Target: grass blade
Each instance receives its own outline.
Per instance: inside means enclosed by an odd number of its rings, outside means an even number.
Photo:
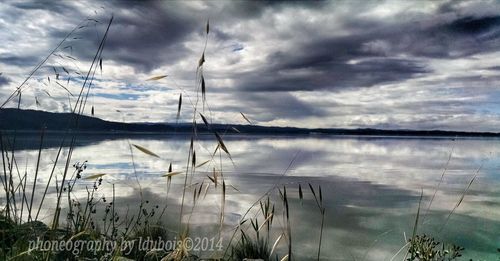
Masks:
[[[240,113],[245,120],[251,125],[252,125],[252,123],[248,118],[246,115],[241,112]]]
[[[465,196],[473,183],[475,180],[479,172],[483,165],[481,165],[477,170],[476,172],[461,195],[460,199],[459,200],[447,217],[446,221],[445,222],[441,228],[440,231],[442,231],[448,222],[452,214],[453,214],[463,201]]]
[[[319,196],[321,207],[323,204],[322,203],[323,201],[322,190],[320,185],[319,187]]]
[[[303,202],[303,192],[301,186],[301,184],[299,184],[299,198],[302,206]]]
[[[222,139],[218,133],[216,132],[214,132],[215,135],[217,139],[221,149],[230,156],[230,154]]]
[[[147,79],[146,81],[154,81],[162,79],[167,77],[169,75],[162,75],[158,76],[155,76]]]
[[[200,67],[204,64],[205,60],[204,52],[203,52],[201,57],[200,58],[199,62],[198,63],[198,67]]]
[[[183,171],[177,171],[175,172],[169,172],[166,174],[162,175],[162,177],[172,177],[172,176],[184,173]]]
[[[60,86],[62,88],[70,95],[73,97],[75,96],[64,86],[58,82],[55,83]]]
[[[224,180],[223,179],[222,188],[222,199],[221,206],[220,223],[220,228],[221,230],[224,223],[224,216],[225,208],[226,190],[226,185]]]
[[[196,168],[202,167],[203,166],[210,162],[212,160],[208,160],[206,161],[201,163],[196,166]]]
[[[282,238],[284,234],[282,233],[275,241],[271,249],[269,257],[270,259],[280,241]]]
[[[196,165],[196,154],[195,150],[193,150],[192,159],[192,167],[195,167]]]
[[[421,207],[421,204],[423,196],[423,191],[422,189],[419,201],[418,210],[417,208],[417,213],[413,230],[412,234],[412,238],[414,238],[416,235],[418,227],[420,211]]]
[[[103,176],[107,174],[102,173],[101,174],[97,174],[93,175],[83,178],[85,180],[94,180]]]
[[[179,119],[182,105],[182,92],[179,97],[178,106],[177,114],[176,118],[177,120]]]
[[[207,120],[204,116],[203,114],[199,113],[205,125],[209,130],[210,128],[210,126]]]
[[[206,102],[206,89],[205,80],[203,75],[201,75],[201,84],[202,98],[203,102]]]
[[[141,146],[135,144],[131,144],[135,147],[142,152],[148,155],[159,158],[161,157],[151,151]]]

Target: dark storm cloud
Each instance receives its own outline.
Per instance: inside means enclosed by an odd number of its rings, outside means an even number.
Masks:
[[[243,110],[247,112],[252,112],[252,114],[256,116],[258,121],[271,121],[276,119],[287,118],[291,116],[298,119],[314,116],[326,116],[327,112],[323,108],[314,106],[313,104],[309,104],[301,101],[289,93],[281,92],[279,93],[245,93],[245,96]]]
[[[6,54],[0,54],[0,63],[5,63],[3,64],[9,65],[22,66],[20,67],[27,66],[32,66],[36,64],[39,60],[40,58],[33,56],[18,56]]]
[[[99,13],[97,19],[102,25],[107,23],[112,12],[114,19],[107,40],[103,55],[105,59],[114,61],[119,64],[132,65],[137,71],[147,73],[163,65],[173,64],[187,57],[190,53],[189,47],[184,44],[190,35],[202,32],[203,25],[210,14],[210,9],[217,6],[225,14],[225,18],[229,24],[233,21],[239,21],[246,19],[257,19],[267,10],[271,9],[277,11],[289,6],[320,9],[326,2],[322,1],[305,2],[301,1],[294,2],[280,1],[246,1],[224,2],[222,8],[220,2],[210,2],[204,3],[207,7],[203,12],[187,5],[183,5],[179,2],[155,1],[112,1],[103,3],[100,7],[94,6]],[[73,54],[80,59],[86,59],[93,56],[95,48],[99,43],[100,39],[96,37],[96,32],[91,25],[87,30],[79,30],[75,35],[80,39],[70,43],[76,48],[83,47]],[[36,10],[50,10],[70,16],[85,18],[78,6],[58,5],[47,2],[39,3],[20,3],[15,6],[18,8]],[[212,27],[212,34],[220,41],[230,41],[232,36],[220,28]],[[67,30],[61,30],[56,27],[47,29],[55,43],[61,39],[67,34]],[[212,20],[219,22],[217,17],[213,17]]]
[[[500,71],[500,66],[493,66],[486,68],[486,69],[494,71]]]
[[[195,10],[178,2],[154,1],[115,1],[96,3],[89,2],[87,10],[82,10],[82,6],[74,4],[83,2],[59,1],[61,2],[42,1],[38,2],[27,2],[13,3],[12,16],[15,16],[14,12],[25,11],[43,11],[53,14],[60,14],[69,19],[64,25],[52,25],[43,29],[48,34],[48,38],[52,43],[48,46],[56,46],[67,34],[71,29],[68,25],[74,26],[85,21],[89,18],[99,20],[96,28],[93,23],[88,23],[86,28],[78,29],[66,42],[63,46],[72,46],[72,55],[80,60],[88,60],[92,58],[102,37],[102,32],[113,13],[114,19],[108,35],[103,56],[107,61],[111,60],[119,64],[129,65],[141,72],[148,72],[162,65],[173,64],[181,59],[186,57],[189,51],[185,44],[186,38],[197,30],[201,31],[202,26],[207,19],[196,15]],[[20,66],[33,66],[33,57],[4,55],[0,61]],[[219,31],[221,38],[225,34]],[[8,17],[12,18],[8,13]]]
[[[164,64],[172,64],[183,58],[188,54],[188,50],[184,44],[186,38],[203,24],[203,19],[197,19],[195,15],[191,14],[189,8],[173,2],[153,1],[136,2],[132,1],[117,1],[105,4],[105,15],[98,15],[97,20],[102,24],[108,24],[112,12],[114,18],[107,39],[103,57],[107,60],[112,60],[119,64],[132,65],[137,71],[148,72]],[[98,45],[100,38],[96,37],[96,32],[91,25],[89,29],[77,34],[80,39],[74,45],[87,47],[76,53],[77,57],[84,59],[92,57],[95,51],[94,47]],[[63,31],[51,31],[53,38],[61,38],[67,33]]]
[[[260,18],[264,14],[266,10],[272,9],[273,12],[278,12],[284,8],[290,7],[301,8],[321,9],[328,4],[328,1],[321,0],[299,1],[275,0],[263,0],[257,1],[238,0],[234,1],[228,1],[224,2],[222,9],[224,13],[229,15],[235,18],[242,19],[251,19]],[[221,2],[213,1],[207,1],[208,9],[213,8],[218,8]]]
[[[10,84],[10,81],[7,77],[3,76],[0,72],[0,87],[1,87],[8,84],[9,82]]]
[[[415,37],[407,37],[406,39],[413,41],[413,44],[402,45],[399,47],[405,47],[398,52],[405,52],[420,56],[434,58],[455,58],[462,57],[499,50],[500,36],[500,16],[476,17],[460,17],[450,22],[417,31]]]
[[[58,13],[65,13],[67,12],[71,14],[71,13],[75,11],[69,4],[71,2],[67,1],[56,1],[42,0],[38,0],[40,1],[36,1],[32,2],[30,1],[20,2],[16,2],[12,3],[12,6],[22,10],[45,10]]]
[[[376,46],[379,34],[372,33],[368,35],[357,35],[326,39],[318,39],[305,44],[294,47],[290,50],[276,52],[268,56],[266,65],[258,72],[243,78],[241,84],[242,90],[261,91],[292,91],[301,90],[310,91],[320,89],[336,89],[350,87],[368,87],[382,83],[405,80],[430,71],[421,63],[416,60],[386,57],[384,46]]]
[[[288,48],[268,55],[267,62],[235,82],[240,90],[280,91],[334,89],[349,87],[368,87],[382,83],[402,81],[429,72],[423,61],[415,58],[440,58],[464,56],[498,49],[500,33],[500,16],[460,16],[455,6],[444,2],[436,14],[402,16],[389,20],[369,18],[347,18],[341,23],[353,33],[340,37],[313,37],[306,41],[294,43]],[[148,72],[162,65],[172,64],[186,57],[191,52],[184,43],[192,33],[201,33],[200,29],[206,18],[195,8],[174,2],[152,1],[114,1],[102,3],[106,16],[100,15],[98,20],[105,24],[109,18],[109,13],[113,13],[115,18],[111,28],[104,53],[104,58],[120,64],[127,64],[142,72]],[[211,19],[226,26],[238,21],[257,19],[269,10],[277,14],[285,8],[302,8],[316,12],[320,15],[325,15],[328,10],[323,10],[328,2],[318,1],[307,2],[301,1],[290,2],[282,1],[236,1],[221,4],[217,2],[208,2],[206,9],[220,9],[225,21],[218,21],[219,16]],[[54,3],[43,1],[39,2],[24,2],[12,4],[19,9],[36,9],[65,14],[69,16],[84,16],[77,6],[71,6],[66,2]],[[99,41],[94,30],[86,30],[79,34],[78,46],[86,46],[74,54],[84,60],[92,56]],[[1,61],[18,65],[33,63],[33,59],[26,57],[1,57]],[[226,28],[213,28],[214,36],[221,41],[228,41],[236,36],[227,32]],[[68,32],[52,28],[48,31],[56,42]],[[443,20],[438,17],[450,13],[455,14],[453,19]],[[273,32],[279,35],[280,28],[261,28]],[[398,55],[405,55],[409,58],[393,58]],[[307,36],[310,32],[298,32]],[[353,63],[349,63],[360,59],[368,59]],[[260,75],[257,80],[253,75]],[[290,40],[282,37],[284,42]]]
[[[345,21],[346,26],[354,33],[347,36],[328,38],[314,38],[305,43],[297,44],[286,50],[282,50],[268,55],[266,63],[258,70],[242,76],[238,84],[241,89],[247,91],[284,91],[329,89],[333,90],[348,87],[369,87],[380,84],[392,82],[402,82],[411,78],[432,73],[426,66],[427,60],[431,58],[456,58],[495,51],[500,49],[500,16],[475,17],[471,16],[461,17],[455,14],[455,18],[448,21],[442,19],[439,13],[423,17],[419,16],[406,19],[402,17],[392,22],[371,19],[358,19],[351,21]],[[407,58],[393,58],[403,56]],[[301,34],[308,35],[306,31]],[[285,43],[288,39],[282,39]]]
[[[423,65],[413,60],[378,57],[374,57],[366,60],[354,61],[368,56],[359,50],[361,46],[354,43],[350,45],[337,44],[340,42],[333,40],[302,47],[298,51],[273,53],[267,60],[271,65],[254,74],[242,78],[241,89],[251,91],[309,91],[321,89],[335,89],[351,87],[368,87],[386,82],[401,81],[429,71]],[[351,59],[355,62],[350,63]]]
[[[311,38],[307,43],[298,43],[285,50],[269,54],[267,62],[249,76],[238,81],[238,87],[244,90],[254,90],[273,91],[331,89],[349,87],[368,87],[387,82],[402,81],[428,71],[422,62],[411,59],[395,59],[387,56],[409,54],[415,57],[447,57],[461,55],[468,55],[497,48],[500,20],[500,16],[474,17],[457,17],[453,20],[444,22],[438,21],[432,26],[422,26],[421,21],[432,21],[438,19],[432,16],[414,18],[407,21],[402,18],[389,22],[371,19],[344,20],[345,26],[355,33],[343,37],[331,38]],[[188,36],[198,31],[205,18],[196,15],[196,9],[174,3],[155,1],[138,2],[132,1],[116,1],[104,4],[105,9],[114,14],[115,18],[109,34],[105,51],[105,58],[121,64],[127,64],[142,72],[148,72],[164,64],[172,64],[188,55],[190,50],[183,44]],[[284,8],[307,8],[322,14],[323,2],[294,2],[272,1],[264,2],[239,1],[224,4],[221,8],[225,14],[227,22],[259,18],[267,9],[277,13]],[[71,8],[65,4],[49,4],[44,2],[14,4],[17,8],[32,9],[44,9],[71,14],[80,14],[76,7]],[[98,44],[95,30],[86,30],[81,36],[80,45],[91,47]],[[231,39],[231,35],[216,27],[214,31],[217,38],[222,41]],[[92,57],[93,48],[86,48],[76,54],[81,58]],[[55,39],[60,39],[66,32],[52,29],[51,34]],[[376,58],[371,60],[350,64],[349,61],[364,58]],[[9,57],[11,61],[21,63],[25,61],[22,57]],[[108,17],[101,16],[98,20],[105,23]],[[440,12],[452,12],[447,8],[441,8]],[[258,80],[254,80],[253,74],[261,75]],[[208,8],[219,4],[208,2]]]
[[[469,16],[470,17],[465,17],[454,21],[446,26],[450,31],[463,34],[471,34],[476,35],[488,32],[493,29],[500,27],[500,16],[494,16],[477,18]]]
[[[190,51],[184,43],[190,35],[202,32],[202,25],[206,22],[208,11],[200,11],[175,2],[155,1],[115,1],[105,8],[114,13],[114,21],[106,45],[105,58],[130,65],[139,71],[146,73],[162,65],[174,63],[188,56]],[[255,19],[261,16],[267,8],[279,9],[290,5],[300,7],[321,8],[323,1],[317,1],[305,2],[299,1],[291,3],[284,1],[237,1],[224,3],[223,11],[231,15],[229,20]],[[218,28],[212,28],[212,33],[219,41],[229,41],[231,36]],[[95,32],[88,30],[83,37],[83,41],[93,40],[96,46]],[[89,53],[80,53],[82,58],[91,55],[92,50],[88,49]],[[207,3],[209,11],[211,5],[220,5],[220,3],[211,3]],[[106,21],[108,17],[100,17],[99,21]],[[65,32],[55,32],[58,36],[62,36]],[[213,20],[218,21],[215,16]]]

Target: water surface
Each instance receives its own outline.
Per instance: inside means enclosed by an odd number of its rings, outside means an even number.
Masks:
[[[493,260],[497,257],[496,250],[500,245],[500,176],[498,171],[500,160],[500,140],[475,138],[462,139],[417,137],[291,136],[225,136],[225,143],[232,156],[232,160],[223,154],[216,154],[216,160],[199,168],[192,177],[192,184],[211,183],[207,177],[215,168],[222,171],[228,185],[224,215],[223,233],[227,244],[232,231],[250,205],[274,185],[286,186],[289,197],[294,255],[302,260],[316,255],[321,217],[308,187],[309,182],[315,189],[321,184],[326,212],[322,257],[326,260],[389,260],[405,243],[405,237],[411,236],[421,192],[423,192],[422,209],[423,224],[419,225],[419,232],[431,234],[438,239],[465,247],[465,258]],[[124,212],[137,207],[141,194],[151,207],[168,205],[163,222],[169,224],[177,223],[184,179],[183,175],[174,176],[171,190],[167,196],[167,180],[161,176],[172,162],[174,171],[183,170],[186,166],[189,138],[184,136],[166,137],[158,135],[110,136],[89,135],[78,137],[72,163],[88,161],[84,176],[102,173],[107,174],[97,195],[110,198],[115,183],[116,204],[121,206],[120,211]],[[220,188],[211,187],[195,208],[191,218],[193,230],[201,234],[212,234],[217,232],[221,206]],[[40,138],[35,135],[18,135],[16,139],[16,160],[22,173],[25,167],[31,178],[34,171]],[[38,184],[46,183],[61,140],[60,136],[47,136],[44,142]],[[209,160],[217,144],[212,136],[202,136],[195,146],[198,163]],[[53,212],[55,187],[51,187],[41,216],[48,220]],[[477,176],[461,204],[443,227],[447,217],[476,172]],[[274,222],[276,233],[270,237],[276,238],[282,225],[281,206],[277,193],[272,193],[279,213]],[[85,186],[92,186],[90,181],[78,180],[75,195],[85,198]],[[140,145],[159,155],[160,159],[145,154],[134,148],[131,154],[130,144]],[[428,213],[426,210],[445,169],[446,173]],[[299,183],[304,189],[304,202],[300,202],[298,195]],[[65,164],[59,163],[56,172],[60,181]],[[190,190],[185,205],[193,203]],[[36,194],[41,193],[44,185],[39,185]]]

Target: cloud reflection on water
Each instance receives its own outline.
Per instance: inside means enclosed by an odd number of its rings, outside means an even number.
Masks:
[[[500,161],[500,139],[459,139],[455,141],[443,138],[307,137],[232,136],[225,139],[235,164],[224,158],[222,166],[228,183],[234,185],[239,191],[228,189],[226,208],[226,225],[224,229],[226,236],[238,222],[241,216],[254,201],[278,181],[290,189],[293,232],[297,256],[314,256],[317,246],[317,232],[319,228],[320,216],[307,191],[304,206],[299,205],[297,189],[300,182],[305,188],[308,183],[322,186],[327,207],[327,216],[324,234],[323,253],[325,257],[344,259],[360,259],[367,253],[366,260],[388,260],[404,243],[403,233],[410,234],[414,221],[420,190],[424,191],[423,207],[427,206],[453,147],[453,155],[440,190],[437,194],[426,224],[421,227],[422,232],[430,233],[439,238],[460,244],[467,249],[468,258],[492,258],[496,247],[493,242],[500,242],[500,223],[498,219],[500,211],[498,166]],[[116,183],[117,204],[133,208],[140,201],[137,181],[141,185],[145,198],[153,204],[164,205],[166,196],[166,181],[160,176],[172,161],[175,170],[182,170],[185,166],[189,140],[181,137],[163,139],[159,136],[132,136],[129,140],[94,136],[81,137],[73,156],[74,161],[88,160],[88,168],[84,174],[106,173],[104,184],[99,193],[109,198],[111,194],[111,183]],[[207,224],[217,224],[220,204],[219,192],[213,192],[213,186],[205,200],[196,208],[192,218],[194,229],[209,234],[218,229],[207,229]],[[37,154],[35,138],[19,140],[19,149],[16,153],[19,166],[28,166],[28,173],[32,173]],[[182,177],[175,177],[168,201],[167,219],[177,220],[183,181]],[[48,142],[41,164],[39,184],[46,182],[59,142],[55,136]],[[442,234],[437,233],[447,215],[456,203],[469,180],[483,161],[483,167],[461,206],[456,211]],[[203,138],[196,149],[199,163],[208,159],[216,144],[210,137]],[[135,177],[128,142],[143,146],[160,155],[163,159],[157,159],[134,150]],[[193,178],[193,182],[208,182],[205,173],[213,168],[208,164],[198,170]],[[76,195],[81,198],[85,197],[84,188],[90,182],[78,181]],[[54,187],[46,203],[48,216],[54,199]],[[298,151],[299,153],[291,168],[283,178],[279,178]],[[187,201],[191,205],[192,194],[188,194]],[[57,174],[64,167],[61,162]]]

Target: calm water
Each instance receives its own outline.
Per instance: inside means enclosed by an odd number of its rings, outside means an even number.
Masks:
[[[424,214],[452,151],[453,151],[444,179],[424,223],[419,226],[419,233],[429,233],[441,240],[453,242],[466,248],[465,257],[474,259],[497,260],[496,250],[500,245],[500,139],[468,139],[426,138],[303,136],[286,137],[256,136],[234,136],[224,138],[234,163],[223,155],[221,166],[218,159],[216,167],[222,169],[227,182],[238,189],[228,188],[226,201],[224,234],[227,242],[231,231],[251,204],[276,183],[287,186],[288,193],[292,199],[290,207],[294,253],[296,257],[315,256],[318,247],[320,216],[309,190],[304,190],[305,199],[302,206],[298,198],[298,183],[305,188],[309,182],[314,186],[321,185],[326,208],[326,220],[323,240],[322,257],[326,260],[388,260],[405,244],[405,236],[411,236],[421,190],[424,194],[422,205]],[[174,171],[185,169],[189,140],[185,137],[139,136],[119,137],[81,136],[73,155],[73,162],[88,160],[84,176],[106,172],[99,196],[111,197],[111,184],[115,184],[117,201],[121,212],[138,205],[140,188],[151,206],[168,204],[165,222],[177,223],[184,176],[174,176],[172,188],[166,201],[166,179],[161,177],[173,162]],[[217,193],[212,185],[208,191],[208,195],[195,209],[191,219],[193,230],[201,234],[213,234],[218,228],[220,205],[220,185]],[[23,170],[27,165],[28,173],[33,173],[37,155],[38,137],[25,135],[17,137],[17,164]],[[60,141],[60,137],[52,136],[45,139],[39,183],[46,183]],[[200,140],[196,146],[197,162],[207,161],[217,145],[211,135]],[[478,175],[464,199],[443,230],[439,232],[447,217],[478,168]],[[210,182],[206,176],[214,166],[207,164],[197,170],[193,177],[193,183]],[[42,217],[48,219],[53,211],[55,189],[51,188]],[[135,149],[132,160],[129,143],[143,146],[160,155],[161,159],[149,156]],[[76,196],[83,198],[89,182],[81,180],[77,182]],[[277,215],[273,225],[278,231],[282,225],[281,215]],[[57,171],[60,180],[63,164],[59,164]],[[193,194],[189,193],[185,202],[191,203]],[[275,202],[278,208],[281,214],[281,202]],[[37,186],[37,193],[41,194],[42,186]],[[280,178],[292,161],[291,168]]]

